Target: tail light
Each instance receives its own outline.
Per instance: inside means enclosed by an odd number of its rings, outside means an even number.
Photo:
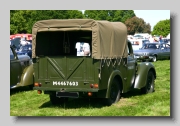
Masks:
[[[37,93],[40,94],[43,92],[40,90],[38,90]]]
[[[42,84],[40,83],[34,83],[34,86],[37,87],[41,87]]]
[[[97,84],[90,84],[90,87],[93,88],[99,88],[99,85]]]
[[[88,92],[88,96],[92,96],[93,95],[92,92]]]

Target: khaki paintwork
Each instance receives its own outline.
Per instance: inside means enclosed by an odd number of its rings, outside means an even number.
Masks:
[[[78,42],[81,40],[76,38],[87,36],[91,39],[82,40],[89,43],[91,47],[91,51],[99,49],[99,46],[95,49],[92,47],[93,43],[91,43],[92,38],[92,31],[75,29],[68,30],[68,24],[66,23],[65,31],[60,30],[58,31],[49,31],[45,28],[41,31],[36,30],[36,33],[34,37],[33,52],[34,50],[33,62],[33,66],[35,74],[34,83],[39,83],[42,85],[39,87],[34,87],[34,90],[41,90],[46,93],[59,92],[78,92],[80,97],[89,92],[93,92],[95,95],[95,97],[104,98],[109,98],[110,94],[110,88],[112,83],[115,78],[119,81],[122,94],[131,90],[131,89],[144,87],[146,84],[147,73],[152,69],[156,78],[156,72],[153,64],[149,63],[141,63],[139,65],[134,57],[132,46],[131,43],[123,40],[113,43],[112,39],[113,41],[118,39],[113,39],[111,35],[109,35],[112,40],[110,45],[116,46],[117,42],[120,50],[122,48],[120,57],[115,57],[111,58],[109,57],[97,58],[98,56],[95,58],[92,56],[76,56],[76,51],[73,50],[74,46],[74,41]],[[63,48],[64,47],[65,37],[69,42],[69,51]],[[98,88],[91,88],[90,85],[93,84],[99,84]],[[75,82],[74,86],[69,84],[68,82]],[[54,26],[53,28],[57,30],[59,26],[56,25],[57,29]],[[67,33],[70,37],[67,39],[66,37]],[[104,45],[103,46],[104,42],[101,46],[108,48],[108,47]],[[116,38],[116,34],[112,36]],[[127,32],[125,30],[120,32]],[[122,42],[123,47],[120,46]],[[114,30],[118,32],[118,29]],[[106,54],[110,51],[105,52]],[[101,43],[100,41],[96,43]],[[108,35],[105,37],[108,38]],[[100,53],[103,55],[103,52]],[[103,36],[100,37],[103,38]]]

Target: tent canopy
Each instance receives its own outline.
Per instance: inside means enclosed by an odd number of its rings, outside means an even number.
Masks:
[[[115,58],[127,57],[127,55],[128,55],[126,46],[127,44],[127,29],[125,25],[123,23],[119,22],[99,21],[98,21],[91,19],[53,19],[49,20],[42,20],[37,22],[33,25],[32,32],[32,57],[35,58],[36,56],[36,51],[35,53],[36,47],[36,43],[38,43],[36,40],[36,36],[38,32],[55,31],[92,31],[92,58],[97,59],[109,58],[107,59]]]

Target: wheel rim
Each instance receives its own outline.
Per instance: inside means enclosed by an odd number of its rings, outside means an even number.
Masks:
[[[118,85],[114,82],[111,87],[110,95],[110,99],[111,99],[113,103],[115,102],[119,91],[119,89]]]
[[[155,63],[156,60],[156,56],[153,56],[153,60]]]
[[[153,91],[154,85],[154,80],[153,73],[151,73],[148,75],[147,84],[147,92],[151,91],[152,89]]]

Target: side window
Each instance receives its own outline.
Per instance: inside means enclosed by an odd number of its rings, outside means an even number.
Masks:
[[[15,58],[14,54],[11,49],[10,47],[10,60],[14,59]]]

